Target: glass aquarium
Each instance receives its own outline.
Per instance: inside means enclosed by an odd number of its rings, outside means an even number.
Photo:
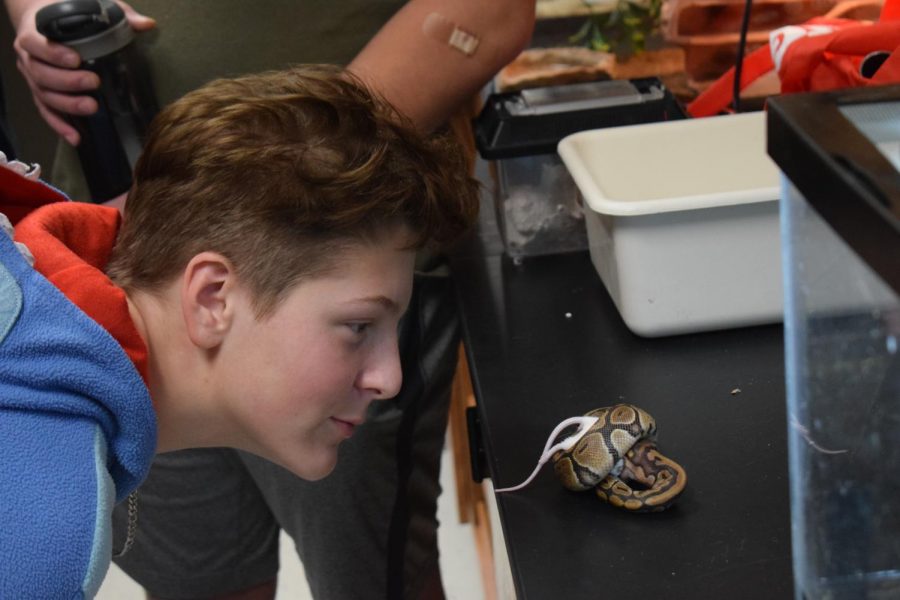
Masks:
[[[900,87],[780,97],[769,102],[768,151],[783,172],[781,211],[782,251],[785,298],[785,346],[788,438],[794,575],[797,599],[900,599],[900,336],[900,142]]]

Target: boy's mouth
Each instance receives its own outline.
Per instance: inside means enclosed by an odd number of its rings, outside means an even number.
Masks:
[[[362,422],[354,420],[355,421],[346,420],[335,417],[331,417],[331,421],[334,422],[344,437],[348,438],[352,436],[356,428]]]

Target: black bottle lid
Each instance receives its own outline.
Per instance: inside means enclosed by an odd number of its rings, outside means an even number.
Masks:
[[[51,41],[62,43],[76,50],[83,60],[90,60],[113,53],[133,41],[134,34],[125,17],[123,10],[115,3],[108,0],[67,0],[46,6],[36,13],[36,29]]]

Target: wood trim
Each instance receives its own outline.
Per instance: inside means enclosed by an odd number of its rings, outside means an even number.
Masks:
[[[475,399],[469,370],[463,346],[461,343],[458,350],[458,363],[452,386],[449,419],[449,434],[452,444],[452,448],[459,522],[463,524],[472,523],[476,550],[478,554],[485,596],[485,600],[496,600],[497,594],[491,525],[482,485],[475,482],[472,477],[467,430],[466,409],[475,405]]]

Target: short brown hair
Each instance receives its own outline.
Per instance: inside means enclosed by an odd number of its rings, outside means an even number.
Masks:
[[[172,279],[200,251],[216,251],[229,258],[254,295],[259,316],[269,312],[288,289],[303,278],[331,268],[336,251],[349,242],[370,240],[394,225],[405,225],[412,233],[411,247],[421,248],[428,242],[450,242],[472,224],[478,209],[477,190],[457,145],[447,136],[423,136],[392,107],[339,67],[304,65],[289,69],[214,81],[169,105],[152,123],[126,205],[124,223],[107,269],[111,279],[127,290],[153,291]]]

